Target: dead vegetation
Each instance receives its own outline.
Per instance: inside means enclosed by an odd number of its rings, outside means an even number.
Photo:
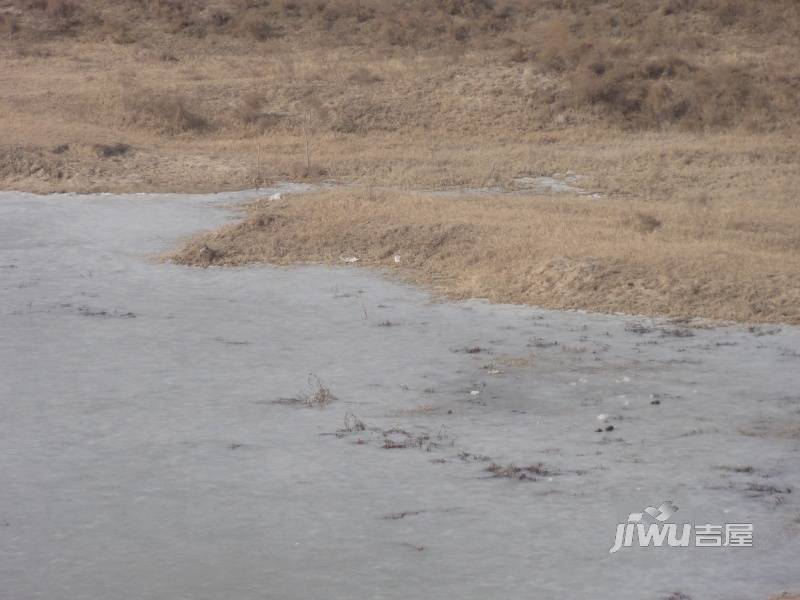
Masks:
[[[262,201],[253,205],[246,220],[192,240],[171,258],[188,265],[241,265],[258,261],[285,265],[309,262],[339,264],[343,252],[359,257],[358,265],[384,268],[402,278],[456,298],[484,297],[496,302],[524,303],[562,309],[579,308],[608,312],[705,317],[729,320],[800,323],[800,211],[790,201],[741,200],[732,205],[720,200],[701,207],[689,202],[645,202],[629,198],[596,200],[579,197],[522,197],[510,195],[432,196],[416,193],[342,189],[311,193],[280,202]],[[648,233],[630,225],[630,215],[639,212],[653,215],[662,225]],[[687,337],[692,331],[676,328],[659,330],[663,336]],[[761,224],[743,231],[739,223]],[[399,265],[392,259],[397,253],[405,257]]]
[[[345,413],[343,428],[337,430],[337,436],[342,437],[354,433],[364,432],[366,429],[365,423],[354,414],[349,412]]]
[[[756,149],[795,132],[800,112],[800,5],[791,0],[750,3],[733,0],[598,0],[591,2],[499,0],[410,0],[400,3],[377,0],[216,1],[122,0],[116,2],[52,0],[10,0],[0,7],[0,54],[3,58],[0,135],[5,144],[51,147],[54,135],[79,148],[113,138],[142,150],[96,177],[85,155],[72,155],[60,178],[20,171],[3,176],[3,186],[31,189],[214,189],[252,185],[257,151],[267,179],[329,177],[414,186],[485,185],[532,173],[545,175],[562,168],[585,171],[579,149],[605,139],[601,151],[623,171],[630,159],[618,153],[628,140],[650,140],[636,150],[661,163],[661,176],[677,184],[675,169],[687,160],[714,163],[727,154],[716,135],[731,132],[761,155],[752,161],[780,167],[773,154]],[[665,143],[693,149],[680,158],[664,149]],[[617,179],[609,191],[632,190]],[[660,132],[668,137],[648,138],[641,132]]]
[[[408,0],[399,4],[382,0],[297,0],[290,2],[124,0],[114,3],[61,0],[14,0],[2,14],[2,26],[12,44],[25,48],[52,39],[149,48],[168,48],[160,56],[188,55],[194,49],[203,54],[212,46],[224,57],[255,43],[280,52],[325,51],[335,60],[349,48],[367,49],[384,60],[352,67],[334,83],[298,72],[297,61],[287,55],[283,82],[271,78],[263,83],[284,92],[290,79],[302,79],[306,89],[299,95],[270,94],[297,105],[316,93],[333,117],[325,124],[326,130],[352,134],[424,124],[417,107],[406,105],[412,98],[369,93],[369,88],[397,84],[397,63],[408,49],[445,59],[442,66],[419,65],[415,76],[443,83],[451,80],[446,65],[465,61],[459,55],[479,54],[496,69],[524,76],[522,90],[507,77],[477,80],[474,91],[495,103],[480,103],[487,123],[509,94],[522,104],[515,112],[526,125],[554,115],[607,120],[626,127],[699,129],[739,126],[768,130],[796,122],[800,84],[797,68],[800,8],[794,0],[768,0],[758,3],[735,0],[599,0],[592,2],[497,0]],[[196,113],[194,107],[171,101],[155,109],[156,113],[190,113],[189,121],[230,128],[230,122],[213,123],[218,112]],[[241,96],[254,91],[250,89],[231,90]],[[200,61],[209,64],[214,57],[205,56]],[[534,121],[522,115],[533,112]],[[156,95],[156,104],[167,102]]]
[[[223,1],[133,0],[9,0],[0,6],[0,187],[38,191],[215,191],[260,185],[272,180],[329,178],[365,186],[349,200],[334,194],[321,202],[329,223],[288,210],[264,213],[261,218],[189,247],[178,259],[191,264],[240,264],[246,262],[334,261],[342,251],[363,256],[359,264],[384,265],[393,250],[404,257],[395,270],[412,281],[430,284],[454,296],[637,313],[695,314],[761,321],[796,320],[797,208],[791,201],[800,183],[798,128],[800,111],[800,5],[792,0],[665,0],[525,1],[519,0],[323,0]],[[415,188],[489,187],[512,190],[520,179],[554,178],[572,170],[580,175],[573,185],[603,197],[578,199],[569,190],[549,199],[460,199],[385,193],[380,186]],[[116,143],[131,150],[105,154]]]
[[[274,402],[280,404],[300,406],[311,408],[324,408],[338,399],[315,373],[310,373],[308,377],[308,390],[299,393],[295,396],[287,398],[280,398]]]
[[[507,478],[519,480],[536,480],[542,477],[551,477],[558,474],[546,468],[543,463],[538,463],[520,467],[512,463],[507,465],[498,464],[493,462],[486,469],[493,477],[502,478]]]
[[[125,88],[122,94],[122,103],[124,118],[127,123],[140,127],[148,128],[167,135],[174,135],[186,133],[201,133],[207,131],[212,127],[206,118],[192,111],[189,107],[194,102],[176,93],[160,92],[148,89],[139,89]]]
[[[410,516],[417,516],[428,512],[424,510],[417,510],[415,511],[405,511],[385,514],[382,518],[385,520],[398,520],[403,519]]]
[[[343,427],[334,432],[336,437],[343,438],[356,434],[357,438],[355,443],[359,445],[367,445],[369,439],[377,443],[380,448],[387,450],[410,449],[419,449],[429,452],[446,448],[454,447],[455,440],[445,425],[441,425],[436,433],[431,433],[427,430],[417,431],[409,430],[396,425],[386,429],[373,426],[368,426],[360,419],[350,412],[345,414]]]
[[[387,450],[417,448],[422,449],[427,452],[447,447],[452,447],[455,441],[449,432],[446,426],[442,425],[438,431],[432,435],[428,431],[416,432],[410,432],[405,429],[396,426],[382,432],[382,448]]]
[[[130,145],[122,143],[117,143],[113,144],[96,144],[95,147],[98,157],[106,158],[122,156],[128,153],[131,149]],[[68,145],[61,145],[52,151],[57,154],[60,154],[68,150]]]

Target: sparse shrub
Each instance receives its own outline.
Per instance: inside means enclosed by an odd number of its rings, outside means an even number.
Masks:
[[[208,34],[208,30],[206,24],[202,23],[194,22],[183,27],[182,32],[185,35],[196,38],[201,39],[205,38]]]
[[[476,17],[492,11],[494,7],[494,0],[436,0],[439,8],[450,15],[466,17]]]
[[[745,15],[748,10],[746,3],[740,0],[719,0],[715,9],[714,13],[720,24],[726,27],[732,26]]]
[[[730,126],[740,124],[747,120],[751,126],[770,118],[772,111],[771,93],[756,81],[753,74],[740,66],[718,65],[700,73],[692,82],[691,94],[697,107],[695,116],[701,123],[713,126]]]
[[[77,9],[77,4],[71,0],[47,0],[45,8],[45,12],[49,17],[54,18],[66,19],[73,15],[73,14]]]
[[[463,25],[456,25],[451,30],[451,34],[454,40],[458,42],[464,43],[469,39],[470,35],[470,30],[467,26]]]
[[[308,406],[321,408],[338,399],[336,397],[317,375],[310,373],[308,380],[309,384],[313,390],[305,397],[304,403]]]
[[[259,41],[265,41],[277,36],[277,30],[266,16],[257,14],[250,14],[245,17],[242,23],[243,28],[250,36]]]
[[[628,224],[634,228],[637,231],[644,234],[651,233],[662,226],[662,222],[652,214],[641,212],[637,212],[628,220]]]
[[[323,9],[321,16],[323,24],[326,29],[332,29],[336,23],[342,16],[341,12],[334,6],[328,6]]]
[[[124,45],[135,44],[138,40],[137,35],[130,26],[130,25],[124,22],[117,21],[109,24],[110,36],[113,42],[117,44]]]
[[[383,431],[383,449],[401,449],[418,448],[423,449],[428,452],[445,447],[452,447],[455,441],[446,426],[442,425],[437,433],[433,436],[426,432],[413,433],[396,426],[388,430]]]
[[[7,14],[7,15],[0,14],[0,33],[11,35],[15,34],[19,31],[19,27],[17,17],[14,15]]]
[[[633,127],[659,127],[671,124],[680,124],[688,128],[725,127],[740,124],[755,126],[769,120],[773,110],[770,92],[758,84],[751,73],[739,66],[717,65],[699,68],[678,57],[671,56],[663,59],[653,59],[642,65],[632,60],[596,60],[578,67],[570,79],[578,103],[596,107],[609,114],[623,118],[626,125]]]
[[[355,18],[358,23],[364,23],[369,21],[375,18],[376,10],[372,7],[366,6],[362,3],[358,2],[355,7]]]
[[[565,23],[561,21],[553,21],[546,26],[542,34],[540,52],[541,60],[547,68],[559,72],[566,70],[573,57],[575,50],[575,43]]]
[[[365,134],[371,131],[386,130],[393,130],[391,109],[383,105],[362,100],[339,108],[330,121],[330,129],[339,133],[354,134]]]
[[[298,162],[292,164],[288,172],[289,178],[299,180],[317,179],[328,174],[327,170],[324,168],[314,164],[307,165],[306,163]]]
[[[607,65],[603,63],[594,62],[584,68],[579,68],[572,78],[573,86],[579,101],[592,105],[600,105],[625,117],[642,111],[648,88],[642,82],[642,78],[637,78],[635,72],[626,65],[613,64]]]
[[[522,63],[526,62],[530,60],[531,56],[530,52],[525,48],[520,46],[514,49],[509,57],[509,61],[517,63]]]
[[[224,256],[224,252],[218,249],[211,247],[203,243],[196,253],[196,264],[207,267],[212,265]]]
[[[373,73],[367,68],[362,66],[352,71],[348,77],[348,81],[361,85],[369,85],[383,81],[381,77]]]
[[[97,13],[81,11],[81,5],[75,0],[33,0],[26,4],[28,11],[41,11],[45,18],[36,17],[32,28],[48,36],[73,33],[81,23],[88,25],[98,25]]]
[[[15,51],[17,56],[28,58],[31,57],[45,59],[51,58],[54,56],[54,52],[50,49],[36,46],[30,47],[22,46],[18,46]]]
[[[241,122],[250,129],[254,130],[258,133],[263,133],[276,127],[282,122],[285,116],[284,114],[266,111],[264,109],[264,97],[260,92],[252,91],[242,95],[241,103],[236,111],[236,115]]]
[[[241,105],[238,111],[239,118],[246,123],[252,123],[257,121],[261,111],[264,102],[263,97],[260,93],[253,91],[243,94],[241,101]]]
[[[130,151],[131,147],[130,145],[123,143],[115,143],[113,144],[96,144],[94,147],[98,156],[102,158],[107,158],[125,155]]]
[[[283,0],[280,2],[283,13],[291,17],[301,17],[301,5],[299,1],[295,0]]]
[[[350,433],[361,432],[366,430],[366,426],[354,413],[346,412],[344,419],[344,427],[339,431],[342,433]]]
[[[664,4],[662,11],[664,15],[675,15],[689,11],[694,7],[696,0],[667,0]]]
[[[304,405],[308,407],[323,408],[337,399],[336,397],[315,373],[309,373],[307,382],[309,387],[308,391],[299,394],[293,398],[280,400],[279,403],[296,404]]]
[[[214,8],[209,12],[208,17],[210,24],[216,28],[221,28],[229,24],[232,18],[231,14],[227,11],[220,8]]]
[[[123,105],[132,121],[138,124],[153,127],[169,134],[175,134],[192,132],[201,133],[210,129],[210,124],[206,118],[187,107],[187,100],[182,96],[175,94],[160,94],[145,90],[125,90],[123,97]]]
[[[514,464],[502,465],[493,462],[485,469],[495,477],[502,478],[509,478],[519,480],[535,480],[539,477],[546,477],[555,475],[556,473],[549,471],[542,463],[538,463],[522,467],[519,467]]]
[[[313,408],[323,408],[338,399],[315,373],[309,373],[307,381],[309,389],[289,398],[280,398],[273,403],[280,404],[302,406]],[[353,416],[354,421],[350,421],[346,415],[345,422],[345,427],[349,425],[355,428],[354,431],[361,431],[357,428],[359,422],[363,426],[361,422]]]
[[[44,38],[60,30],[98,38],[86,20],[96,5],[104,24],[99,33],[119,44],[140,45],[151,57],[169,48],[187,62],[196,50],[215,64],[202,73],[216,78],[219,63],[237,64],[248,48],[246,38],[262,41],[288,35],[302,54],[295,71],[277,74],[266,64],[297,55],[280,47],[262,66],[244,67],[235,79],[251,77],[273,77],[276,90],[269,103],[279,114],[235,102],[229,110],[231,92],[205,85],[193,98],[160,93],[158,98],[126,99],[124,119],[169,133],[209,131],[212,109],[216,128],[231,125],[234,134],[244,137],[282,128],[300,133],[306,85],[322,98],[331,115],[319,128],[311,122],[302,133],[313,151],[325,132],[363,135],[378,131],[447,127],[452,132],[481,131],[514,123],[527,132],[536,131],[546,119],[559,125],[597,121],[630,128],[667,129],[778,128],[795,124],[800,106],[800,81],[795,64],[800,5],[794,0],[704,0],[610,1],[549,0],[538,4],[516,0],[409,0],[397,3],[348,0],[242,0],[212,3],[208,0],[118,0],[112,3],[81,3],[76,0],[15,0],[23,33],[17,38]],[[169,32],[198,37],[213,35],[219,51],[190,40],[161,40]],[[14,44],[19,56],[43,56],[44,45]],[[11,12],[0,15],[0,33],[14,33],[18,27]],[[397,93],[368,94],[366,87],[383,81]],[[454,88],[480,98],[480,104],[462,102]],[[472,57],[456,76],[454,68],[466,49]],[[413,48],[416,57],[387,46]],[[522,77],[508,77],[508,66],[515,67]],[[734,52],[739,36],[746,51]],[[304,173],[314,171],[307,156]],[[163,60],[175,61],[173,54],[163,54]],[[769,53],[769,42],[781,50]],[[216,36],[234,36],[223,43]],[[343,77],[332,74],[343,66]],[[320,48],[316,58],[310,48]]]
[[[665,58],[659,58],[653,59],[647,62],[644,67],[644,76],[652,80],[662,78],[673,78],[680,75],[688,75],[696,71],[697,69],[681,58],[674,56],[669,56]]]
[[[484,33],[496,33],[510,29],[512,25],[512,21],[514,14],[514,10],[510,4],[502,4],[494,7],[493,11],[480,18],[475,19],[478,29]]]

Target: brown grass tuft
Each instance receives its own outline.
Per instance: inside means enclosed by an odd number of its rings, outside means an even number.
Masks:
[[[296,396],[289,398],[282,398],[276,401],[277,404],[296,405],[311,408],[324,408],[331,403],[338,399],[315,373],[310,373],[308,377],[308,391],[302,392]]]
[[[68,18],[76,12],[77,8],[77,3],[72,0],[46,0],[45,14],[50,17],[60,18],[63,19]]]
[[[244,17],[241,21],[240,27],[255,39],[262,42],[278,36],[278,31],[269,18],[262,15],[250,14]]]
[[[126,89],[123,93],[123,106],[126,111],[128,121],[139,126],[155,129],[163,133],[172,135],[183,133],[201,133],[211,129],[211,124],[206,118],[189,108],[191,101],[185,97],[173,92],[162,93],[147,89]]]
[[[651,233],[660,227],[661,227],[662,223],[660,220],[651,214],[640,212],[636,212],[633,218],[629,221],[636,230],[644,234]]]
[[[5,34],[9,36],[16,34],[19,30],[19,24],[18,19],[16,15],[10,14],[0,14],[0,34]]]

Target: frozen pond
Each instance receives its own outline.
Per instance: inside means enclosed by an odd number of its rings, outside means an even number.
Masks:
[[[470,599],[586,598],[616,600],[661,599],[679,592],[696,599],[759,599],[800,585],[800,329],[782,326],[698,328],[647,319],[557,312],[474,302],[435,303],[424,293],[355,267],[196,269],[151,261],[186,235],[236,217],[225,205],[249,193],[212,196],[140,195],[52,196],[0,193],[0,597],[11,600],[44,599]],[[698,524],[753,523],[754,547],[630,547],[610,554],[617,523],[668,499],[680,507],[672,522]],[[314,372],[338,399],[323,408],[310,408],[291,401],[307,388]],[[523,479],[492,476],[490,463],[535,466]]]

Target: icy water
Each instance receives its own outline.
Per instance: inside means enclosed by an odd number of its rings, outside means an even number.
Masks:
[[[0,193],[0,597],[4,599],[440,599],[533,598],[658,599],[679,592],[697,599],[759,599],[800,585],[800,329],[783,326],[698,328],[641,318],[567,313],[472,302],[435,303],[426,294],[356,267],[200,269],[153,262],[150,257],[171,247],[182,237],[236,218],[227,205],[254,193],[207,196],[149,195],[52,196]],[[753,523],[753,548],[633,547],[610,553],[617,523],[668,499],[680,507],[670,521],[697,524]],[[318,376],[338,399],[320,409],[294,402],[309,390],[309,373]],[[490,463],[528,467],[525,479],[492,476]]]

